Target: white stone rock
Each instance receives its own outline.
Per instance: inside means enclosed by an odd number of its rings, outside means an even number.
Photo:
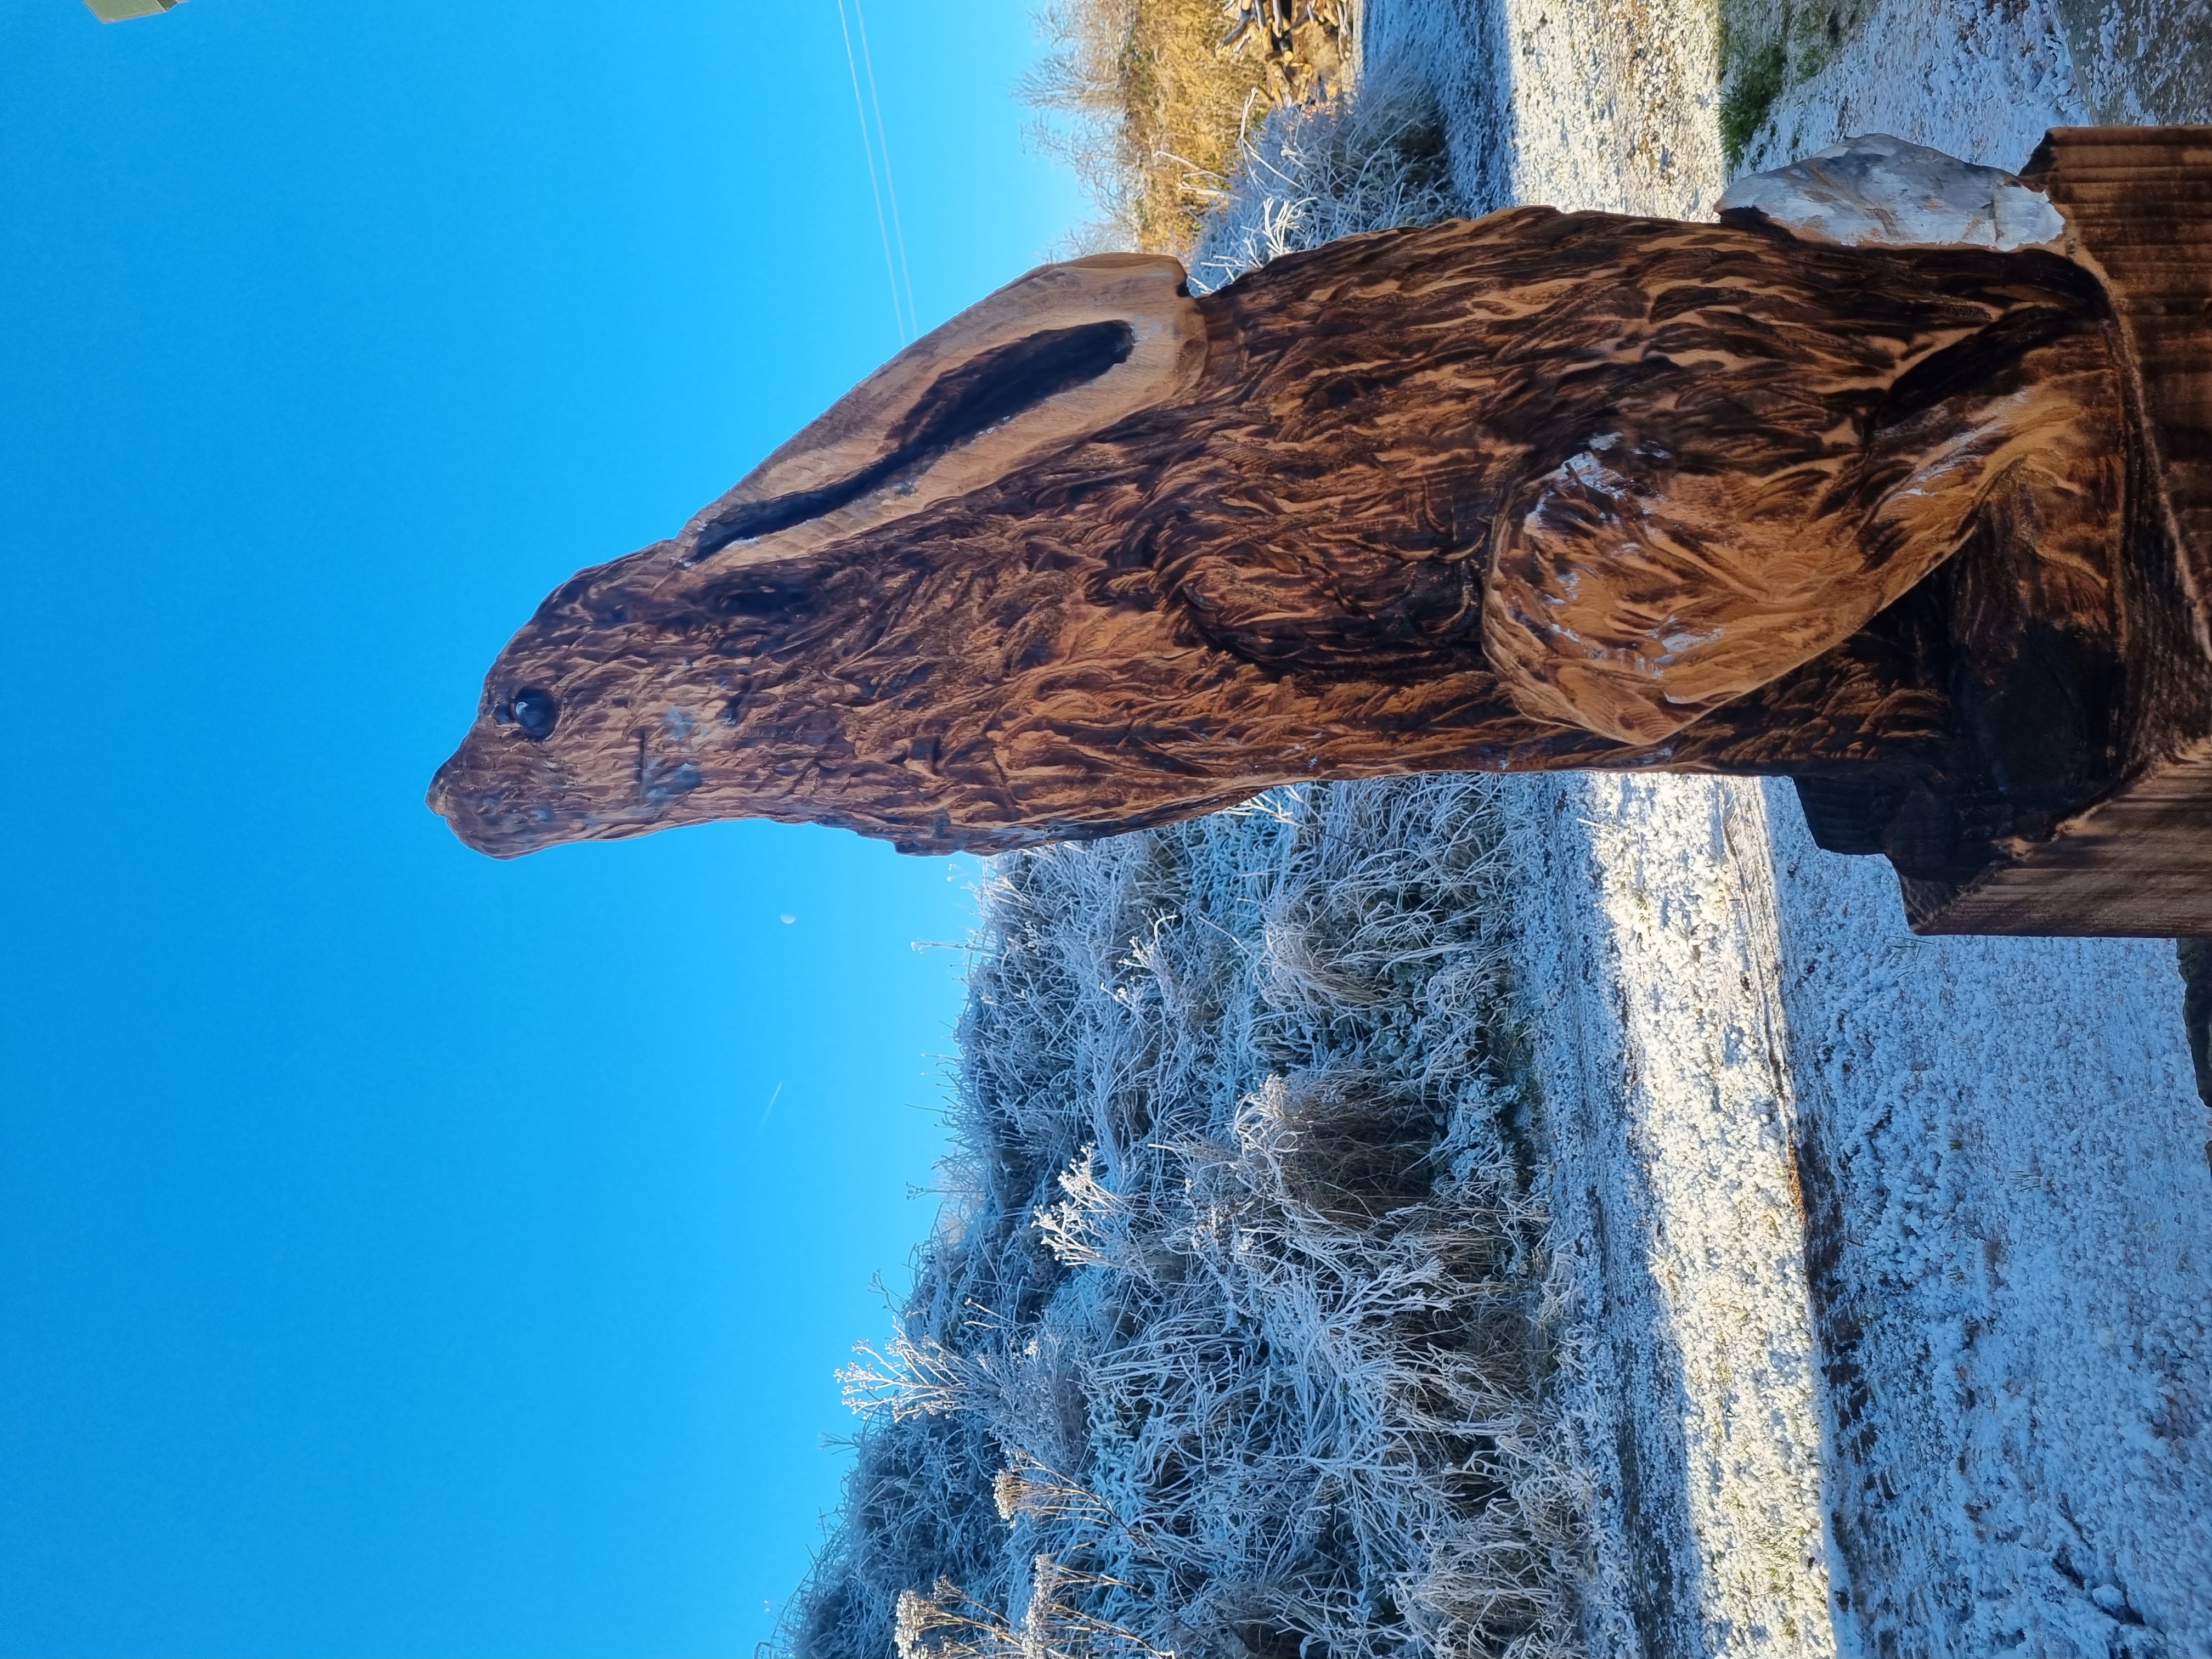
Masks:
[[[1886,134],[1856,137],[1786,167],[1738,179],[1719,199],[1720,210],[1753,210],[1802,238],[1845,245],[1966,245],[2007,250],[2059,244],[2066,232],[2063,220],[2045,195],[2000,169],[1967,162]]]

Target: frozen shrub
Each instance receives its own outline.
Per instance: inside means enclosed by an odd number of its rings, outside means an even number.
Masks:
[[[915,1654],[1452,1655],[1561,1651],[1571,1632],[1577,1480],[1553,1418],[1552,1291],[1506,965],[1493,784],[1443,777],[1276,792],[1249,809],[1086,847],[1051,847],[994,864],[960,1038],[957,1213],[926,1252],[897,1340],[847,1373],[866,1417],[841,1527],[793,1611],[788,1644],[797,1655]]]
[[[1408,76],[1371,76],[1357,95],[1273,108],[1244,138],[1235,173],[1206,218],[1188,258],[1194,289],[1211,289],[1272,258],[1359,233],[1396,226],[1436,222],[1468,211],[1454,179],[1443,118],[1432,93]]]

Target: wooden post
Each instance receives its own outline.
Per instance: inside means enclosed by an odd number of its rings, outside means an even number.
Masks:
[[[2212,127],[2059,129],[2049,133],[2023,176],[2046,191],[2068,220],[2075,258],[2100,274],[2112,297],[2131,411],[2146,439],[2141,476],[2132,479],[2140,532],[2130,538],[2124,572],[2124,758],[2118,786],[2057,825],[2047,839],[2005,845],[2002,858],[1963,884],[1903,881],[1911,926],[1923,933],[2181,936],[2212,934]]]

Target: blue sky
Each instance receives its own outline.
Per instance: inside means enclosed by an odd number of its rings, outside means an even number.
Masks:
[[[888,1328],[869,1275],[900,1281],[930,1207],[907,1196],[936,1157],[957,956],[909,947],[965,933],[973,873],[825,830],[732,823],[496,863],[465,852],[420,802],[500,643],[562,576],[665,535],[897,345],[834,3],[197,0],[165,16],[102,27],[74,0],[10,0],[0,23],[0,523],[11,605],[0,666],[0,1651],[10,1655],[677,1655],[750,1652],[799,1576],[842,1465],[818,1437],[848,1431],[830,1373],[855,1340]],[[1012,82],[1037,49],[1020,0],[878,0],[869,18],[921,322],[929,325],[1037,260],[1083,211],[1069,180],[1023,149]]]

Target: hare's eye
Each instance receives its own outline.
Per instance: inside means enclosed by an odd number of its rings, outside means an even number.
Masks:
[[[514,721],[532,741],[542,741],[554,731],[560,713],[558,702],[550,691],[537,688],[526,688],[515,692],[511,703]]]

